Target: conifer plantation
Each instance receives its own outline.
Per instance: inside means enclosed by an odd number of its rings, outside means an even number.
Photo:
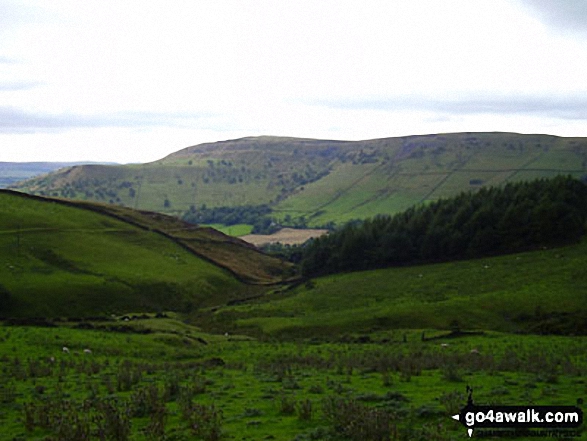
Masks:
[[[546,246],[554,246],[576,242],[584,234],[587,215],[587,186],[581,181],[568,177],[557,177],[552,179],[542,179],[529,182],[510,183],[501,188],[483,188],[475,193],[462,193],[458,196],[411,208],[394,216],[380,216],[360,222],[350,223],[338,231],[326,236],[316,239],[303,250],[302,264],[304,275],[313,276],[346,271],[355,271],[401,265],[407,265],[472,258],[524,251]]]

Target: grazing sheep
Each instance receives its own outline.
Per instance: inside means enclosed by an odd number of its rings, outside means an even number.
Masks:
[[[63,353],[67,353],[68,354],[70,353],[69,348],[68,348],[64,346],[62,349]]]
[[[89,349],[85,349],[83,350],[84,354],[92,354],[92,351]]]
[[[442,343],[439,345],[443,348],[446,348],[450,345],[447,343]]]
[[[227,332],[225,332],[224,336],[227,337],[229,336],[229,333]]]
[[[51,363],[54,363],[55,361],[55,357],[51,356],[49,359],[50,364]]]
[[[479,355],[480,353],[478,349],[475,348],[471,350],[470,353],[473,354]]]

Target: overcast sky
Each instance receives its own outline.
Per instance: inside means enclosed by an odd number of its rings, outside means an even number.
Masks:
[[[272,135],[351,140],[458,131],[507,131],[587,137],[587,0],[487,0],[281,1],[233,0],[186,1],[72,0],[32,1],[2,0],[0,4],[0,161],[84,160],[124,162],[150,162],[189,145],[255,135]]]

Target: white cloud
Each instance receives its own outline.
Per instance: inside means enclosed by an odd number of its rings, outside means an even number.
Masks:
[[[3,110],[0,134],[2,160],[87,159],[130,161],[152,160],[188,145],[243,136],[264,134],[345,139],[371,138],[443,131],[505,130],[587,136],[584,106],[587,93],[587,42],[583,34],[560,32],[562,22],[572,20],[571,1],[546,3],[535,0],[412,0],[404,2],[298,1],[292,2],[220,0],[212,1],[64,1],[27,1],[6,3],[0,9],[0,25],[0,104]]]
[[[548,25],[556,28],[559,32],[568,33],[580,32],[587,33],[587,3],[583,0],[521,0],[522,5],[524,5],[541,20]]]

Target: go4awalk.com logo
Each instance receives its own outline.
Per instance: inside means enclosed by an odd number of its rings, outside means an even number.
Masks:
[[[578,428],[583,424],[583,412],[578,406],[496,406],[474,405],[472,397],[472,389],[467,385],[468,399],[467,405],[461,409],[460,413],[451,417],[466,426],[469,437],[472,437],[475,429],[483,429],[482,435],[498,436],[507,434],[509,436],[517,434],[521,436],[547,436],[564,431],[565,436],[579,436]]]

